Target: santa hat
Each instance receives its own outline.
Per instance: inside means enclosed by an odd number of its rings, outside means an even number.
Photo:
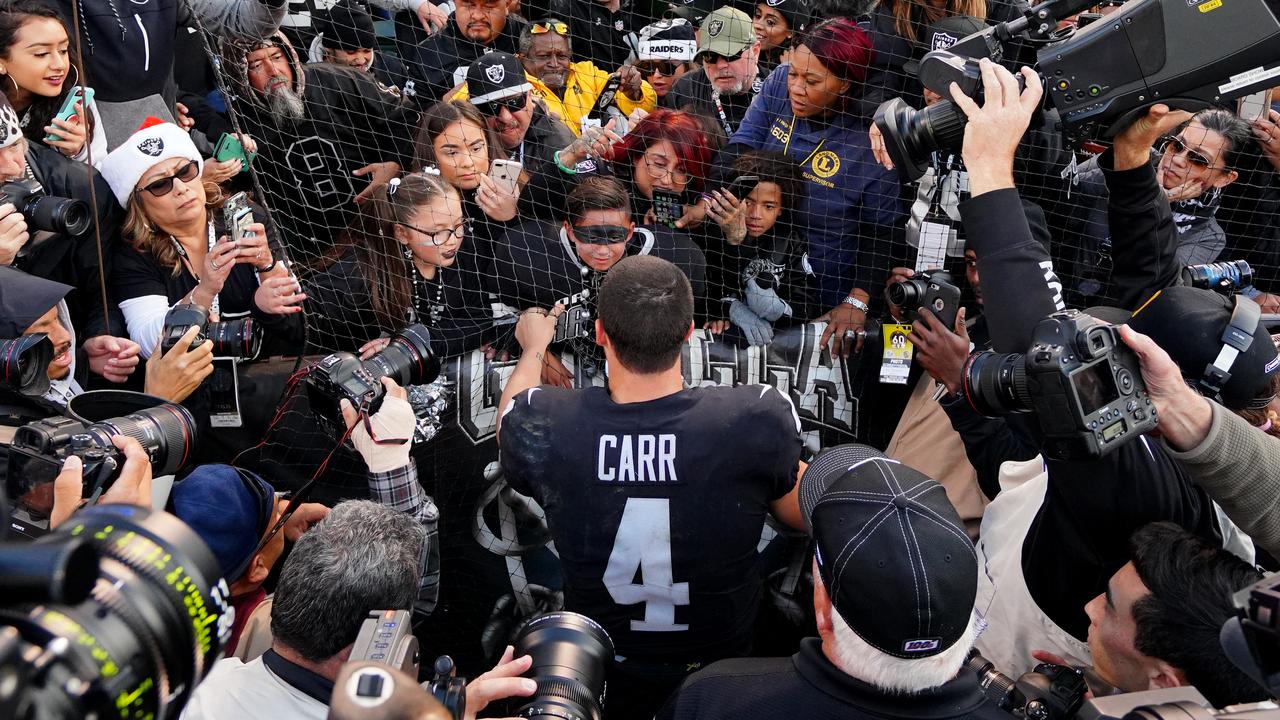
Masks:
[[[122,207],[127,207],[129,199],[141,178],[157,164],[172,158],[186,158],[196,162],[202,173],[203,161],[199,152],[187,132],[175,124],[149,116],[136,132],[109,154],[105,159],[100,170]]]

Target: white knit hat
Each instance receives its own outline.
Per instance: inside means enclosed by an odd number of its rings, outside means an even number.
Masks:
[[[155,165],[171,158],[185,158],[195,161],[202,173],[203,161],[199,152],[187,132],[175,124],[149,116],[137,131],[108,155],[103,162],[100,171],[122,207],[127,207],[129,198],[135,190],[138,182]]]

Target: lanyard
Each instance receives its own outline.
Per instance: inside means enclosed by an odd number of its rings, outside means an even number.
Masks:
[[[727,137],[732,137],[734,132],[729,122],[721,100],[721,94],[717,90],[713,89],[711,94],[718,115],[721,123],[726,133]]]
[[[191,259],[185,249],[177,239],[171,235],[170,239],[178,255],[182,260],[186,260],[189,266],[191,263]],[[207,232],[208,236],[207,245],[207,252],[212,250],[216,242],[216,237],[212,222],[207,223]],[[210,314],[220,316],[220,306],[219,297],[216,293],[211,302],[209,310]],[[187,271],[199,282],[200,278],[190,266]]]

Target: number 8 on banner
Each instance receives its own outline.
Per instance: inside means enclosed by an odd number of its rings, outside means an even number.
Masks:
[[[603,581],[613,600],[620,605],[645,604],[644,620],[631,620],[632,631],[670,632],[688,630],[688,624],[675,624],[675,607],[689,604],[689,582],[673,582],[669,500],[658,498],[628,498],[604,575]],[[634,583],[637,570],[641,572],[642,584]]]

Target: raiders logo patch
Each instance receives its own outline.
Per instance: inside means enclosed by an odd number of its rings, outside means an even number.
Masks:
[[[760,93],[763,87],[764,83],[764,79],[758,77],[752,82],[751,92],[756,94]]]
[[[620,19],[615,21],[614,26],[615,30],[620,32],[624,30],[624,21]]]
[[[945,32],[936,32],[932,38],[932,50],[940,50],[949,49],[958,42],[960,38]]]
[[[776,7],[784,3],[787,0],[766,0],[766,4],[770,7]]]
[[[162,139],[158,137],[154,137],[145,139],[137,145],[137,149],[144,154],[154,157],[160,156],[164,150],[164,143]]]
[[[501,83],[505,76],[505,68],[500,64],[496,64],[485,69],[485,75],[492,83]]]
[[[724,24],[722,20],[718,19],[713,19],[708,25],[707,32],[710,37],[715,37],[719,35],[723,28]]]

